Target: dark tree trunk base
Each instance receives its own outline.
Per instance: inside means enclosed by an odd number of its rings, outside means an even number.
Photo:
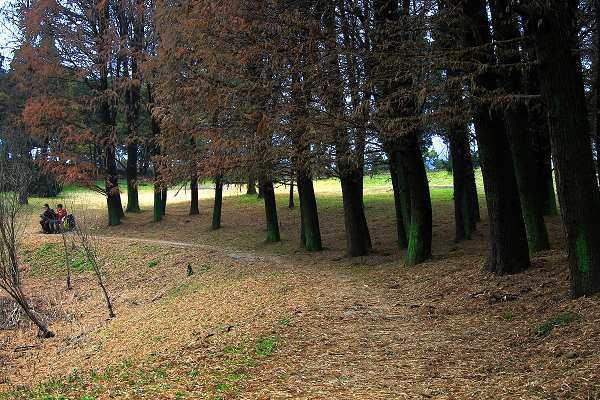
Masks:
[[[317,206],[313,183],[311,178],[306,171],[299,170],[297,180],[298,191],[300,200],[301,218],[301,242],[304,248],[309,251],[318,251],[322,250],[322,243]]]
[[[405,261],[406,266],[412,266],[425,262],[431,258],[432,234],[432,211],[429,184],[418,138],[416,134],[411,134],[403,137],[400,143],[400,160],[404,170],[409,188],[410,198],[410,226],[408,234],[408,248]]]
[[[211,230],[217,230],[221,228],[222,205],[223,189],[223,179],[221,175],[215,177],[215,195],[213,211]]]
[[[267,235],[265,242],[269,243],[280,242],[280,235],[277,212],[276,199],[274,191],[273,182],[263,177],[260,182],[261,191],[263,195],[264,199],[266,219]]]
[[[194,172],[191,177],[190,189],[191,191],[191,198],[189,215],[199,215],[200,211],[199,210],[198,184],[198,178],[197,176]]]
[[[362,178],[362,173],[357,170],[350,170],[341,176],[341,181],[343,201],[346,238],[347,247],[346,252],[349,257],[356,257],[366,255],[372,250],[371,241],[368,227],[366,223],[362,194],[362,188],[360,181]]]

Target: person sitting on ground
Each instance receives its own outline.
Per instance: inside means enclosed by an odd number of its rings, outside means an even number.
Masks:
[[[64,221],[68,214],[68,212],[66,208],[64,208],[62,204],[57,204],[56,212],[56,219],[54,229],[55,232],[59,232],[63,227]]]
[[[41,217],[40,224],[44,233],[53,233],[54,226],[54,222],[56,219],[56,213],[52,210],[48,204],[44,204],[44,210],[40,217]]]
[[[56,212],[56,216],[58,221],[63,221],[64,219],[68,214],[68,212],[66,208],[64,208],[62,204],[58,204],[57,207]]]

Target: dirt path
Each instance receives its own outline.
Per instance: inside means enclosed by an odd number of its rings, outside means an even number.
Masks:
[[[179,241],[175,241],[141,238],[136,238],[116,236],[102,236],[103,240],[122,243],[127,242],[150,244],[161,246],[163,246],[203,249],[215,252],[220,252],[232,259],[237,261],[250,262],[257,260],[259,258],[264,258],[259,256],[253,252],[247,252],[229,248],[205,244],[192,243]],[[267,258],[273,262],[282,262],[277,256],[270,256]]]

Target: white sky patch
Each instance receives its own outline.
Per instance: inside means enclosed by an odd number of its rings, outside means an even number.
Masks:
[[[10,27],[6,25],[8,23],[3,18],[0,22],[0,55],[11,59],[14,45],[13,34],[11,31]],[[0,0],[0,9],[7,5],[8,0]]]
[[[441,159],[448,160],[449,158],[449,153],[447,145],[443,142],[442,138],[436,135],[432,137],[432,148],[439,154]]]

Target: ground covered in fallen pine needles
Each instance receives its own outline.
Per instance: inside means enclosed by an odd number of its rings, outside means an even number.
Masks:
[[[48,340],[36,339],[34,330],[8,299],[0,296],[0,399],[404,399],[600,399],[600,298],[568,299],[567,257],[562,249],[562,228],[557,217],[548,220],[554,250],[534,256],[531,270],[521,275],[496,277],[481,271],[486,251],[485,220],[473,241],[453,244],[452,190],[434,187],[434,257],[430,262],[413,268],[403,267],[403,252],[396,248],[391,191],[386,182],[366,187],[365,203],[375,250],[371,256],[352,259],[345,258],[341,199],[334,184],[317,185],[325,251],[312,255],[298,249],[298,209],[288,210],[284,187],[278,199],[283,242],[264,245],[263,208],[255,196],[238,195],[234,189],[224,201],[222,230],[210,231],[210,192],[203,193],[201,216],[188,216],[185,202],[170,202],[164,222],[153,224],[148,203],[142,213],[128,216],[121,227],[103,230],[100,248],[105,264],[105,277],[118,317],[109,320],[92,272],[78,253],[72,259],[74,290],[65,291],[65,271],[60,237],[36,234],[33,222],[21,249],[26,287],[35,307],[58,336]]]

